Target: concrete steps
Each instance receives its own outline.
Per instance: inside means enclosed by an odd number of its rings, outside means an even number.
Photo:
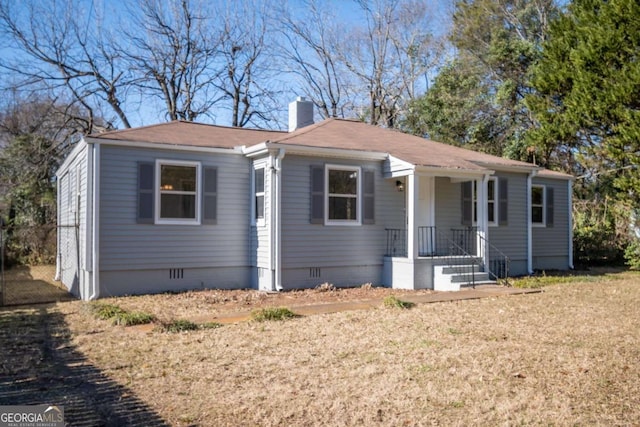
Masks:
[[[483,284],[495,284],[496,282],[491,279],[489,273],[481,271],[479,266],[475,264],[466,265],[465,263],[460,265],[450,265],[434,266],[434,290],[441,291],[459,291],[461,287]]]

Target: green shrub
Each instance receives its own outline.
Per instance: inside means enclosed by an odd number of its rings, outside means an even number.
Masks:
[[[125,312],[127,311],[117,314],[113,317],[111,319],[112,324],[116,325],[125,326],[129,326],[145,324],[151,323],[155,321],[155,316],[151,314],[143,312]]]
[[[181,319],[177,319],[166,323],[161,323],[160,330],[167,332],[176,333],[186,331],[190,331],[204,329],[213,329],[218,328],[222,326],[222,324],[215,322],[209,322],[202,324],[195,323],[188,320]]]
[[[414,306],[415,304],[410,302],[399,300],[395,295],[392,295],[385,297],[383,301],[383,305],[386,307],[393,308],[408,309]]]
[[[95,316],[99,319],[104,320],[108,320],[113,318],[118,315],[125,313],[125,310],[116,305],[103,303],[91,303],[90,307]]]
[[[118,306],[111,304],[96,302],[89,305],[96,318],[103,320],[110,320],[112,324],[117,325],[127,326],[151,323],[155,321],[155,317],[151,314],[142,312],[128,312]]]
[[[300,316],[285,307],[272,307],[270,308],[256,309],[251,312],[251,316],[252,320],[260,322],[264,321],[273,320],[283,320],[298,317]]]
[[[640,270],[640,239],[636,238],[630,242],[626,249],[624,254],[627,265],[633,269]]]

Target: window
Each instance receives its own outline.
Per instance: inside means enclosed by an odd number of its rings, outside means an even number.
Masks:
[[[360,168],[340,166],[332,166],[328,165],[326,168],[326,224],[339,224],[360,225],[360,220],[359,202],[360,200]]]
[[[156,206],[156,223],[200,224],[199,178],[200,174],[200,164],[196,162],[170,161],[157,160],[156,165],[156,187],[157,191]]]
[[[487,185],[488,185],[487,196],[488,217],[487,220],[490,225],[497,225],[497,178],[489,178]],[[473,201],[473,223],[476,224],[477,222],[477,215],[478,211],[477,206],[477,199],[478,195],[477,186],[478,181],[473,181],[473,185],[472,187],[473,191],[472,195]]]
[[[545,186],[531,186],[531,218],[532,224],[537,225],[545,225]]]
[[[254,170],[255,207],[255,220],[259,223],[263,223],[265,215],[265,168],[259,168]]]

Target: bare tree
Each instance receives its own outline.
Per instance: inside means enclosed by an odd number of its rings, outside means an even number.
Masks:
[[[205,7],[201,5],[195,6],[188,0],[163,1],[159,0],[144,0],[131,5],[130,10],[133,17],[132,24],[133,29],[123,31],[125,37],[118,52],[129,61],[136,78],[133,84],[139,91],[142,97],[151,97],[159,99],[164,103],[166,117],[170,120],[183,120],[192,121],[200,116],[210,114],[212,108],[221,98],[215,93],[211,93],[212,85],[216,71],[214,65],[219,41]]]
[[[346,95],[349,89],[347,81],[347,70],[340,57],[341,47],[338,40],[342,29],[338,27],[336,16],[331,13],[329,8],[325,7],[316,0],[309,0],[302,3],[307,12],[300,17],[287,10],[280,10],[279,14],[281,31],[284,42],[281,48],[281,56],[292,72],[299,77],[304,94],[313,101],[322,117],[344,117],[346,108],[350,104]]]
[[[359,80],[364,89],[368,92],[369,106],[368,113],[370,123],[391,127],[395,127],[408,102],[416,97],[417,93],[416,83],[424,78],[429,69],[433,68],[439,59],[440,42],[429,32],[430,24],[430,11],[425,2],[410,0],[357,0],[366,20],[366,27],[354,29],[343,53],[343,59],[348,68]]]
[[[218,16],[223,16],[221,42],[218,52],[221,58],[221,66],[214,82],[215,87],[221,92],[221,97],[230,102],[223,107],[231,112],[231,125],[235,127],[243,127],[249,124],[259,127],[276,120],[274,113],[276,111],[278,90],[274,86],[272,77],[279,72],[272,62],[274,45],[269,28],[269,12],[272,6],[267,2],[257,0],[228,4],[225,8],[218,11]]]
[[[119,56],[111,48],[107,40],[96,25],[97,17],[91,17],[92,10],[81,20],[78,14],[82,9],[76,1],[65,1],[53,0],[47,3],[36,2],[18,3],[8,0],[0,0],[0,33],[9,40],[14,52],[0,59],[0,66],[6,75],[4,89],[57,93],[66,92],[74,103],[86,113],[87,128],[90,133],[102,104],[107,104],[125,128],[131,126],[123,107],[123,94],[126,90],[129,76]],[[88,21],[94,21],[94,25],[89,25]]]

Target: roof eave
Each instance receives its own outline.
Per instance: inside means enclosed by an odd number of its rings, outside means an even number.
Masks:
[[[113,139],[103,138],[87,137],[84,140],[89,144],[95,144],[135,148],[141,148],[179,151],[194,152],[217,153],[222,154],[241,154],[243,151],[243,146],[237,146],[232,148],[214,147],[210,147],[194,145],[188,145],[154,142]]]

